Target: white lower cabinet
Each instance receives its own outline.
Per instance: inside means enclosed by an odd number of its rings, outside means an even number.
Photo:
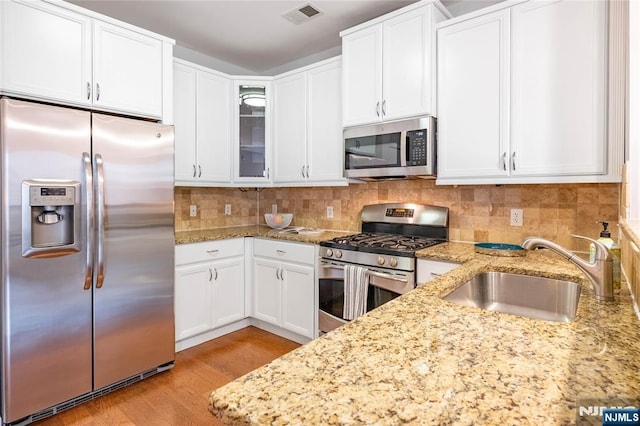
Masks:
[[[317,313],[315,263],[317,256],[317,245],[287,242],[276,240],[245,238],[177,245],[175,251],[175,335],[177,352],[247,326],[253,325],[290,339],[303,343],[317,337],[316,324]]]
[[[254,244],[253,269],[253,315],[256,319],[261,320],[309,338],[315,338],[315,320],[316,316],[315,301],[315,249],[313,245],[269,240],[255,239]]]
[[[176,341],[180,341],[212,330],[245,318],[244,238],[228,240],[189,244],[176,246],[175,301]]]
[[[460,264],[443,261],[422,259],[417,259],[417,284],[420,285],[424,284],[460,266]]]

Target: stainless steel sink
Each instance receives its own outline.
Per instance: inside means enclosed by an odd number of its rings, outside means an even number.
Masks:
[[[571,322],[575,317],[582,287],[574,282],[556,280],[548,278],[497,272],[484,272],[477,275],[442,298],[453,303],[537,319],[552,321]]]

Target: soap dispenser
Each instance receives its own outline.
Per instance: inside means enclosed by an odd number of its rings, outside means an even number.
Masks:
[[[603,229],[600,233],[600,235],[597,241],[601,242],[604,245],[610,250],[614,244],[614,242],[611,238],[610,230],[608,232],[608,222],[600,221],[599,223],[603,225]],[[590,246],[590,252],[589,250],[590,255],[589,259],[592,264],[595,260],[596,249],[593,243]]]
[[[608,248],[612,256],[613,264],[613,274],[614,288],[620,288],[620,251],[619,247],[611,238],[611,232],[607,229],[609,224],[610,223],[603,221],[598,222],[603,225],[603,229],[600,233],[598,240],[600,242]],[[596,249],[593,243],[590,246],[590,262],[594,263],[595,259]]]

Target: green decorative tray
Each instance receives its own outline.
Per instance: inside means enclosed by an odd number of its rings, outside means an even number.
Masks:
[[[476,253],[495,256],[511,257],[526,256],[526,250],[519,245],[499,243],[478,243],[474,245],[474,249]]]

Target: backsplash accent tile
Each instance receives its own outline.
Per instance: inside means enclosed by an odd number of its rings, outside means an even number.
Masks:
[[[358,231],[360,227],[360,212],[363,205],[385,202],[411,202],[444,206],[450,208],[450,239],[456,241],[485,241],[518,244],[527,236],[541,236],[574,250],[588,250],[588,243],[576,241],[570,234],[578,234],[597,239],[600,228],[596,221],[609,221],[613,239],[617,239],[620,198],[620,184],[579,184],[444,186],[436,186],[434,180],[403,180],[357,184],[344,187],[289,188],[268,188],[243,192],[236,188],[176,188],[176,230],[245,225],[264,223],[263,213],[271,212],[272,204],[278,204],[278,211],[295,214],[292,225],[337,230]],[[522,227],[512,227],[509,223],[510,208],[523,209],[524,222]],[[189,204],[199,205],[199,218],[189,218]],[[233,216],[224,216],[224,203],[232,203]],[[333,206],[334,219],[326,218],[326,206]]]

